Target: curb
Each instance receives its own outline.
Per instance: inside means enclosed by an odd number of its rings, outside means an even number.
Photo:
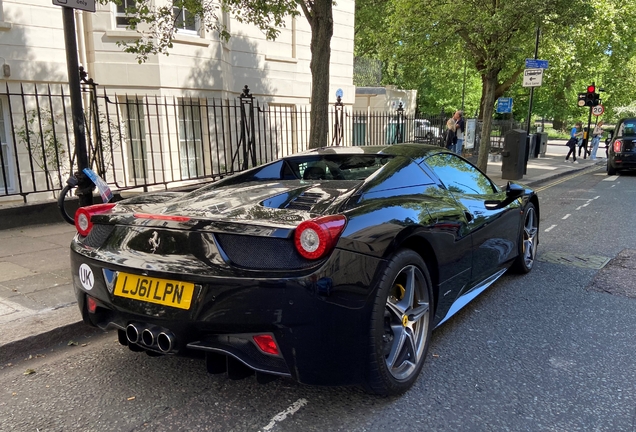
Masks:
[[[58,327],[46,332],[26,337],[0,346],[0,368],[6,363],[20,359],[30,353],[37,353],[51,348],[56,345],[69,342],[71,339],[75,340],[89,336],[102,331],[96,328],[91,327],[82,321],[78,321]]]
[[[605,165],[605,163],[601,161],[589,166],[582,166],[575,169],[572,169],[567,172],[563,172],[559,173],[529,182],[523,184],[530,186],[542,184],[559,178],[562,178],[574,173],[578,173],[582,171],[594,168],[596,169],[601,165]],[[519,181],[522,183],[524,181]]]
[[[37,353],[72,339],[75,340],[92,334],[100,330],[84,323],[76,303],[72,303],[63,307],[45,310],[7,322],[2,323],[2,332],[0,336],[0,366],[10,361],[18,359],[30,353]]]

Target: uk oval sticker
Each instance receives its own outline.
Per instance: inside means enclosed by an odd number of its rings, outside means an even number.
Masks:
[[[79,268],[79,275],[80,281],[83,287],[88,291],[92,289],[94,285],[94,277],[93,273],[91,269],[87,264],[83,263]]]

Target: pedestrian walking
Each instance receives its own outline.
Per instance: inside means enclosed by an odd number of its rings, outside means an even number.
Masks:
[[[569,148],[569,151],[566,156],[565,162],[569,162],[570,155],[572,155],[573,163],[578,163],[576,160],[576,148],[578,144],[582,138],[583,133],[582,126],[582,122],[577,122],[573,128],[571,129],[570,138],[566,144]]]
[[[454,152],[456,150],[455,146],[457,141],[457,132],[459,115],[459,111],[456,111],[453,116],[448,119],[446,123],[445,147],[450,150]]]
[[[581,157],[581,152],[583,149],[583,158],[586,159],[588,155],[590,155],[587,144],[588,144],[588,140],[590,135],[588,128],[587,127],[582,130],[584,131],[583,132],[581,138],[579,141],[578,148],[578,156]]]
[[[601,138],[604,132],[602,128],[603,124],[603,121],[599,121],[594,128],[592,135],[593,135],[592,144],[592,149],[590,155],[590,160],[596,160],[596,153],[597,153]]]
[[[458,155],[462,155],[463,144],[464,140],[465,124],[464,116],[463,115],[463,111],[459,110],[458,112],[459,116],[457,123],[457,128],[456,132],[457,138],[455,147],[455,151]]]

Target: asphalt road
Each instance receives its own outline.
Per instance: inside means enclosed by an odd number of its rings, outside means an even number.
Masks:
[[[505,276],[435,332],[422,375],[411,390],[401,397],[381,398],[367,395],[355,388],[324,388],[303,386],[286,379],[259,386],[253,377],[239,381],[206,374],[203,360],[166,357],[152,358],[118,346],[114,332],[75,341],[78,345],[65,344],[2,367],[0,371],[0,431],[175,431],[179,430],[250,431],[636,431],[636,293],[632,288],[636,261],[636,230],[631,227],[636,211],[636,174],[608,178],[601,169],[564,178],[540,187],[541,211],[539,261],[527,276]]]

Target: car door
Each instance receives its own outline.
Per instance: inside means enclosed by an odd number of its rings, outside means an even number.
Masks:
[[[467,289],[485,280],[503,268],[514,257],[519,230],[519,203],[516,201],[501,209],[490,209],[486,208],[485,202],[489,200],[503,200],[505,192],[498,189],[488,177],[467,161],[454,154],[448,153],[439,153],[426,159],[425,162],[438,177],[444,186],[464,210],[472,242],[472,260],[471,283]]]

